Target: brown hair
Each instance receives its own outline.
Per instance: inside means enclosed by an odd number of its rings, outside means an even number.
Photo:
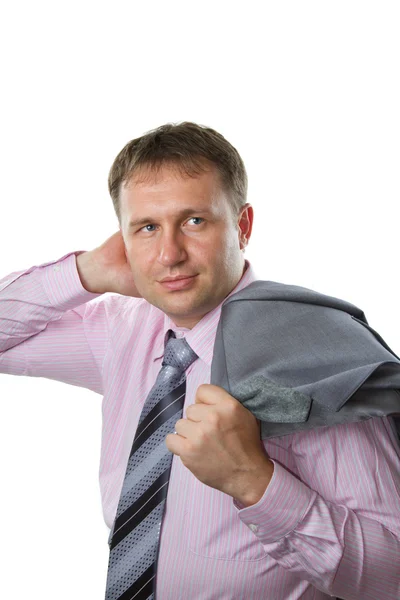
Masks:
[[[237,215],[242,207],[246,204],[248,180],[244,163],[237,150],[219,133],[213,129],[191,122],[186,121],[181,123],[168,123],[149,131],[144,135],[128,142],[115,158],[108,176],[108,187],[119,223],[121,222],[119,195],[121,184],[125,183],[140,170],[147,168],[150,177],[156,176],[163,165],[168,165],[176,167],[181,176],[194,177],[214,166],[219,176],[220,184],[233,208],[233,213]]]

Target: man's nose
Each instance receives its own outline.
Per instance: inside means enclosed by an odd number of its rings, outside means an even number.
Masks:
[[[178,263],[186,259],[187,255],[182,234],[180,233],[174,233],[164,233],[160,240],[159,255],[159,262],[166,266]]]

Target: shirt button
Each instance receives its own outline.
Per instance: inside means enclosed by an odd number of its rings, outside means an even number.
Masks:
[[[59,265],[55,265],[53,268],[54,271],[58,271],[60,270],[60,266]]]
[[[258,525],[254,524],[249,524],[249,528],[254,532],[256,532],[258,529]]]

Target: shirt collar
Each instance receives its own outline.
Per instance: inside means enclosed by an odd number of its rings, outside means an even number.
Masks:
[[[185,337],[188,343],[201,360],[211,367],[216,332],[220,316],[222,305],[228,297],[246,287],[251,283],[259,279],[249,261],[245,258],[245,270],[241,278],[236,286],[223,300],[220,304],[209,312],[191,329],[182,327],[178,327],[168,315],[164,313],[164,318],[163,335],[158,337],[153,358],[155,360],[163,356],[169,328],[173,330],[177,338]]]

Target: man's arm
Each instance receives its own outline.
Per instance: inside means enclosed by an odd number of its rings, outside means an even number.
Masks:
[[[269,555],[283,567],[310,582],[321,591],[344,600],[394,600],[400,599],[400,453],[388,418],[374,418],[366,421],[320,428],[283,437],[286,451],[293,453],[298,477],[274,459],[274,473],[261,499],[255,504],[246,508],[234,499],[234,505],[239,509],[238,516],[255,534]]]
[[[32,267],[24,271],[14,272],[0,280],[0,372],[8,374],[44,377],[87,388],[102,394],[101,364],[106,351],[108,336],[105,309],[102,303],[86,304],[100,295],[86,290],[83,286],[77,269],[76,258],[82,251],[70,253],[55,261]]]

